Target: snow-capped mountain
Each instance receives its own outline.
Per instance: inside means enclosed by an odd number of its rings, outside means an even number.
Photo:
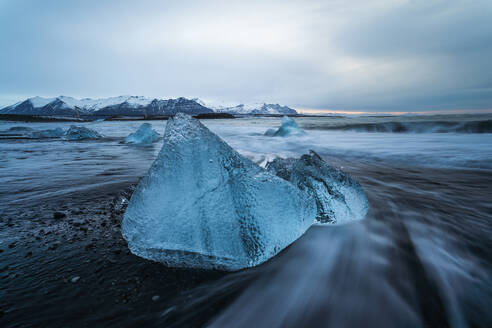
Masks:
[[[143,116],[173,115],[179,112],[194,115],[208,113],[227,113],[241,115],[275,115],[298,114],[295,110],[289,107],[276,104],[257,103],[233,105],[224,103],[206,103],[199,99],[189,99],[181,97],[176,99],[167,99],[167,100],[137,96],[123,96],[97,99],[85,98],[81,99],[65,96],[61,96],[54,98],[33,97],[4,108],[0,110],[0,114],[11,114],[45,116],[61,116],[68,117],[91,116]]]
[[[199,103],[204,106],[213,109],[217,113],[226,113],[242,115],[269,115],[267,114],[275,115],[298,114],[295,110],[287,106],[282,106],[278,104],[257,103],[245,104],[233,105],[225,103],[216,103],[208,102],[198,99],[194,99]]]
[[[4,108],[0,110],[0,114],[16,114],[46,116],[78,116],[82,115],[105,116],[116,116],[167,115],[172,115],[178,112],[181,112],[193,115],[207,113],[213,113],[213,110],[202,105],[193,100],[182,98],[162,100],[135,96],[124,96],[96,99],[86,98],[82,99],[78,99],[71,97],[61,96],[54,98],[50,98],[34,97]]]

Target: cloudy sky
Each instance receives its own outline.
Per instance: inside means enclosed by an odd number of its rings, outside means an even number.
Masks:
[[[50,1],[0,0],[0,107],[33,95],[49,96],[102,97],[126,94],[168,98],[181,96],[236,103],[262,101],[285,104],[299,109],[391,112],[400,111],[462,110],[475,111],[492,108],[492,0],[425,0],[403,1],[398,0],[250,1]]]

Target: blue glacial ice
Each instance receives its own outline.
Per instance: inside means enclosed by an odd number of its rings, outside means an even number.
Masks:
[[[54,129],[49,129],[31,132],[30,137],[33,138],[59,138],[63,136],[65,132],[62,128],[58,127]]]
[[[32,128],[28,127],[20,126],[15,126],[10,128],[6,131],[17,132],[32,131]]]
[[[102,138],[102,135],[95,131],[91,129],[81,126],[71,125],[69,129],[65,132],[64,138],[68,140],[79,140],[94,139],[98,139]]]
[[[350,177],[347,173],[336,169],[330,166],[317,154],[313,150],[310,153],[302,156],[298,159],[276,159],[268,163],[266,167],[269,171],[286,180],[291,182],[315,198],[317,207],[317,211],[316,220],[321,223],[345,223],[350,221],[363,219],[367,213],[368,207],[368,201],[364,191],[358,182]]]
[[[132,253],[147,259],[162,262],[169,266],[229,270],[236,270],[257,265],[269,259],[301,236],[315,221],[317,210],[315,199],[309,194],[300,190],[297,186],[269,172],[238,153],[198,121],[184,114],[177,113],[175,117],[169,120],[163,137],[164,141],[161,151],[146,175],[141,180],[132,196],[122,221],[122,233]]]
[[[5,136],[19,137],[26,138],[36,139],[43,138],[59,138],[63,136],[65,132],[62,128],[58,127],[54,129],[38,130],[34,130],[30,127],[18,126],[14,126],[4,131],[0,131],[0,133],[5,134]]]
[[[282,119],[282,123],[280,128],[276,130],[274,129],[268,129],[265,133],[266,136],[283,136],[281,137],[290,136],[295,136],[304,135],[305,131],[299,128],[295,120],[287,116],[283,116]]]
[[[130,144],[150,144],[158,140],[159,136],[159,134],[154,130],[152,128],[151,124],[147,123],[143,123],[136,132],[133,133],[129,135],[125,138],[125,143]]]

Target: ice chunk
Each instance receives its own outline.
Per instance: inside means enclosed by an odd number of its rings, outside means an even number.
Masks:
[[[365,193],[359,183],[344,172],[336,169],[330,166],[317,154],[311,150],[309,155],[304,155],[299,159],[276,159],[266,165],[267,170],[286,180],[291,182],[314,197],[316,200],[317,210],[316,220],[322,223],[343,223],[354,220],[359,220],[364,218],[368,209],[368,202]]]
[[[301,236],[314,221],[316,214],[316,205],[312,196],[303,192],[291,183],[272,174],[238,153],[198,121],[184,114],[179,113],[169,120],[163,137],[164,141],[161,151],[146,175],[140,182],[132,196],[123,218],[122,233],[132,253],[145,258],[162,262],[169,266],[233,270],[254,266],[266,261]]]
[[[0,131],[0,132],[6,136],[37,139],[42,138],[58,138],[64,135],[63,129],[59,128],[36,131],[31,128],[27,127],[20,126],[12,127],[5,131]]]
[[[27,131],[32,131],[32,128],[28,127],[20,126],[16,126],[9,128],[8,131],[14,131],[12,132],[20,131],[18,132]]]
[[[97,132],[91,129],[85,127],[79,126],[71,125],[69,129],[65,132],[65,139],[70,140],[76,140],[93,139],[97,139],[102,138],[102,135],[101,135]]]
[[[295,120],[287,116],[283,116],[282,119],[282,123],[281,127],[277,130],[272,129],[268,129],[265,133],[266,136],[289,136],[302,135],[306,133],[303,130],[299,128]]]
[[[33,131],[30,136],[32,137],[30,138],[58,138],[63,136],[65,132],[64,131],[64,130],[59,127],[58,128],[52,129],[43,130],[39,131]]]
[[[5,130],[0,130],[0,135],[3,137],[15,137],[13,138],[22,137],[22,138],[26,137],[28,138],[32,130],[31,128],[22,126],[15,126]]]
[[[138,144],[149,144],[154,142],[158,140],[159,136],[159,134],[154,130],[152,128],[151,124],[147,123],[143,123],[136,132],[135,132],[131,134],[125,138],[125,143]]]

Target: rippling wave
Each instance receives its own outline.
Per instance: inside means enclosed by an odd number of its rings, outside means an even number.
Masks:
[[[492,120],[486,120],[482,121],[455,122],[449,121],[431,121],[399,122],[395,121],[376,123],[361,123],[325,126],[317,129],[332,130],[347,130],[361,132],[397,133],[492,133]],[[313,128],[308,126],[307,128]]]

